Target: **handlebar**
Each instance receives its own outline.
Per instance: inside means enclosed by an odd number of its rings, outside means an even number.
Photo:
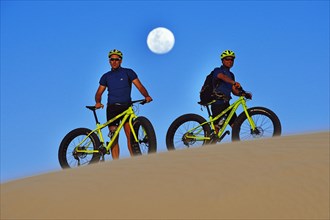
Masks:
[[[243,96],[248,99],[252,99],[252,94],[248,92],[247,92],[241,87],[237,89],[240,91],[239,94],[241,96]]]
[[[97,110],[95,106],[87,106],[85,107],[93,111],[94,117],[97,124],[99,124],[98,118],[96,113],[96,109]],[[144,105],[146,103],[147,103],[145,99],[141,99],[139,100],[135,100],[128,103],[126,103],[130,105],[130,106],[134,104],[134,103],[138,103]],[[116,103],[119,105],[123,105],[124,104]]]
[[[131,105],[135,103],[138,103],[143,105],[148,102],[145,100],[147,99],[141,99],[139,100],[131,101],[130,104]]]
[[[141,99],[139,100],[135,100],[128,103],[126,104],[130,105],[134,105],[132,104],[138,103],[142,105],[145,105],[143,104],[147,103],[145,99]],[[91,109],[89,110],[95,111],[96,109],[96,107],[94,106],[86,106],[86,108]],[[115,103],[115,105],[123,105],[125,104]]]

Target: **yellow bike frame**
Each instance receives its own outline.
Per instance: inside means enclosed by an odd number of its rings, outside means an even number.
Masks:
[[[128,118],[128,120],[132,134],[136,142],[138,139],[133,127],[133,119],[137,118],[136,114],[135,114],[132,106],[129,107],[129,108],[120,114],[111,119],[105,123],[104,124],[96,123],[96,128],[89,133],[77,146],[76,148],[76,152],[81,153],[91,154],[95,153],[99,153],[99,150],[87,150],[79,149],[79,147],[92,133],[96,133],[98,136],[102,145],[106,148],[107,152],[109,152],[112,145],[114,141],[118,135],[123,126],[126,122]],[[123,118],[121,121],[109,143],[106,146],[105,144],[102,132],[101,130],[106,127],[111,123],[116,120],[123,116]]]
[[[196,129],[198,134],[199,133],[203,131],[203,130],[202,126],[206,124],[210,124],[211,129],[215,132],[215,126],[213,122],[217,120],[226,114],[228,114],[228,115],[224,123],[221,128],[216,135],[219,139],[220,138],[224,132],[232,117],[240,105],[242,106],[243,110],[245,113],[250,124],[252,130],[253,130],[257,127],[256,126],[254,122],[248,112],[248,108],[246,104],[246,99],[242,96],[240,96],[238,100],[237,100],[227,108],[218,115],[217,116],[213,118],[211,114],[209,116],[209,121],[207,121],[191,129],[187,132],[185,137],[195,139],[199,141],[207,140],[211,140],[211,137],[197,136],[196,135]],[[208,103],[208,105],[211,104],[216,101],[211,101],[213,102]],[[192,136],[188,135],[190,134],[195,134]]]

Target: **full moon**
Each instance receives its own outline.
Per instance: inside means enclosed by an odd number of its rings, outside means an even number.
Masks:
[[[163,27],[159,27],[154,29],[148,34],[147,40],[147,44],[150,50],[155,53],[158,54],[163,54],[167,53],[173,48],[175,40],[173,33],[169,30]]]

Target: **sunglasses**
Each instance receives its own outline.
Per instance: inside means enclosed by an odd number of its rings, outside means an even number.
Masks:
[[[118,58],[110,58],[110,61],[120,61],[122,59]]]
[[[229,61],[234,61],[234,58],[224,58],[224,60]]]

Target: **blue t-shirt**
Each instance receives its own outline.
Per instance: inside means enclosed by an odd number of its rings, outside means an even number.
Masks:
[[[132,81],[137,78],[137,75],[132,69],[119,67],[118,69],[112,70],[104,74],[103,75],[99,81],[100,85],[105,86],[108,88],[108,104],[113,104],[117,103],[124,104],[129,103],[131,100],[131,91]]]
[[[230,78],[235,81],[235,77],[233,73],[228,69],[230,68],[224,67],[223,64],[220,68],[218,67],[214,69],[213,74],[214,85],[219,84],[219,86],[215,88],[215,91],[219,93],[221,93],[225,95],[230,99],[231,99],[232,84],[225,82],[217,77],[217,76],[219,73],[223,73],[224,74]],[[223,104],[224,102],[224,100],[218,100],[214,103],[219,104]]]

